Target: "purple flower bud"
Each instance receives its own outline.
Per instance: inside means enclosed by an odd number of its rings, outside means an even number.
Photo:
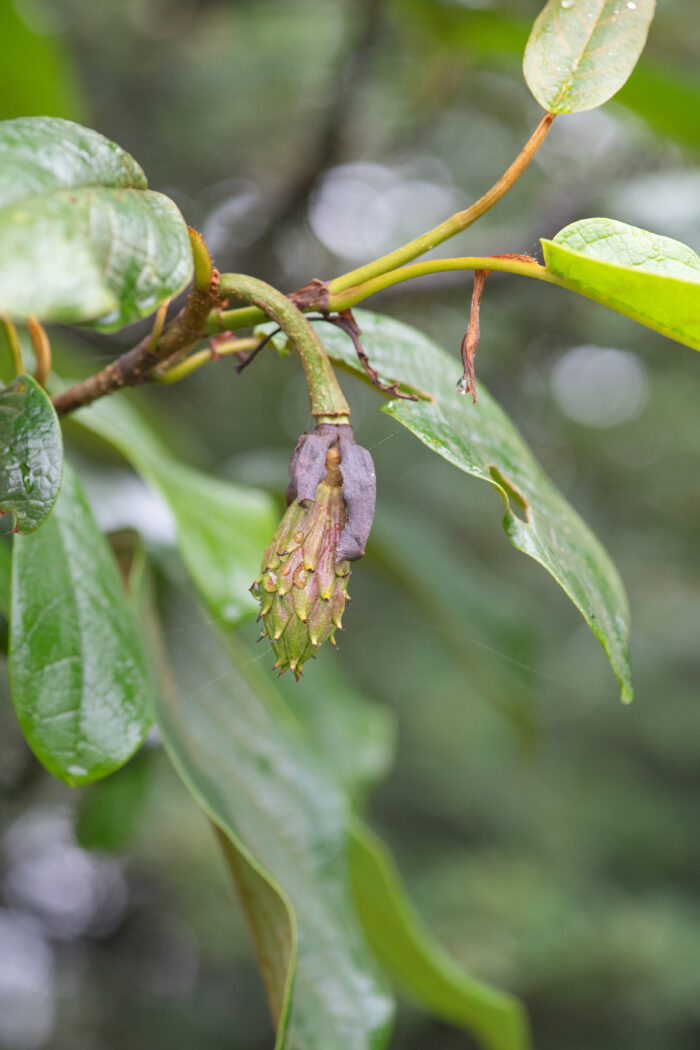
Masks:
[[[339,441],[341,456],[341,470],[343,477],[343,496],[347,510],[346,524],[341,534],[337,550],[337,560],[357,560],[364,556],[366,543],[371,529],[375,510],[376,492],[376,477],[373,461],[369,451],[355,443],[354,438],[341,434]]]
[[[298,678],[304,664],[327,639],[334,643],[335,630],[340,627],[347,596],[347,582],[350,572],[349,562],[363,557],[375,507],[376,479],[372,458],[367,450],[356,444],[350,425],[320,424],[313,433],[301,435],[291,459],[288,498],[289,506],[263,559],[260,574],[251,589],[260,602],[265,636],[269,637],[281,672],[289,667]]]
[[[314,499],[317,487],[325,475],[326,452],[337,442],[341,451],[342,492],[347,511],[347,519],[339,542],[337,560],[359,560],[363,555],[373,520],[376,496],[376,477],[370,452],[355,443],[351,425],[320,424],[313,433],[301,435],[290,461],[290,484],[287,491],[288,503],[295,499],[304,504]]]

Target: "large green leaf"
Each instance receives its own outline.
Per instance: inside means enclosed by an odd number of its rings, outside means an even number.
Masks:
[[[10,543],[4,538],[0,538],[0,612],[6,619],[9,617],[11,585],[11,575],[12,553]]]
[[[356,817],[350,823],[349,857],[351,883],[355,907],[369,943],[385,971],[409,995],[435,1015],[469,1031],[489,1050],[525,1050],[529,1045],[528,1024],[520,1001],[469,976],[451,959],[422,924],[407,897],[395,865],[385,845]],[[290,706],[303,726],[306,738],[333,777],[352,797],[363,796],[368,771],[374,780],[379,753],[384,767],[389,757],[384,726],[377,742],[377,720],[381,728],[383,708],[367,702],[328,662],[321,662],[299,684],[281,681],[274,687],[288,693]],[[426,562],[418,571],[427,577],[435,567],[428,550]],[[405,514],[392,532],[402,547]],[[485,604],[497,604],[486,595]]]
[[[152,720],[153,686],[134,611],[127,598],[112,553],[99,530],[75,473],[66,464],[62,489],[54,511],[42,529],[28,536],[15,536],[12,569],[10,675],[13,700],[20,723],[34,752],[48,769],[71,786],[96,780],[122,765],[139,746]]]
[[[250,921],[276,1025],[278,1050],[378,1050],[386,1044],[393,1004],[378,977],[352,909],[347,878],[346,843],[347,804],[333,779],[306,745],[300,730],[279,697],[244,654],[237,654],[237,668],[207,630],[192,631],[192,610],[181,613],[190,630],[187,654],[174,642],[171,655],[179,690],[166,692],[158,706],[157,715],[165,746],[188,788],[228,840],[226,854],[238,883]]]
[[[560,283],[690,347],[700,350],[700,259],[694,251],[680,242],[618,221],[604,218],[578,220],[561,231],[551,240],[542,240],[545,261],[548,269],[558,277]]]
[[[146,744],[126,765],[110,776],[88,786],[82,792],[75,811],[75,831],[77,840],[83,848],[106,852],[127,852],[137,834],[145,809],[154,771],[154,760],[157,749]],[[114,554],[130,600],[137,614],[141,636],[156,683],[163,672],[163,650],[159,621],[155,611],[147,556],[140,534],[129,528],[108,535],[107,539]]]
[[[549,0],[535,22],[524,54],[524,75],[530,89],[542,107],[553,113],[567,113],[587,110],[603,104],[621,88],[633,70],[643,49],[655,9],[655,0]]]
[[[93,322],[104,328],[118,328],[154,311],[162,301],[175,295],[186,285],[192,273],[192,256],[187,228],[175,204],[166,196],[148,190],[144,173],[131,156],[98,133],[68,121],[41,117],[30,117],[0,122],[0,312],[22,321],[32,314],[46,320],[68,323]]]
[[[230,738],[235,723],[238,734],[249,734],[241,707],[241,689],[254,691],[256,708],[261,706],[275,723],[275,732],[250,734],[246,757],[260,769],[259,779],[243,787],[225,774],[209,743],[209,734],[200,733],[199,755],[194,749],[195,776],[183,774],[186,783],[229,838],[223,839],[224,851],[247,913],[275,1023],[284,1024],[287,1013],[285,999],[293,986],[291,1014],[294,1018],[299,994],[307,1002],[307,988],[300,989],[298,973],[293,984],[288,971],[304,938],[305,913],[298,908],[294,865],[260,865],[263,856],[277,856],[281,848],[262,842],[271,831],[264,820],[256,820],[257,806],[275,805],[264,785],[265,773],[292,773],[300,761],[306,769],[304,780],[314,779],[326,800],[338,792],[333,783],[356,795],[376,757],[376,742],[371,735],[379,708],[372,710],[347,681],[342,683],[340,704],[336,704],[335,684],[317,683],[316,696],[292,705],[294,718],[282,699],[279,685],[252,666],[249,652],[237,642],[229,648],[237,671],[210,654],[205,640],[202,660],[207,676],[203,684],[197,680],[197,663],[189,668],[195,693],[190,702],[193,710],[204,708],[205,719],[214,715],[218,746],[234,763],[238,744]],[[352,818],[349,856],[351,885],[355,908],[374,954],[393,979],[430,1012],[473,1033],[488,1050],[524,1050],[529,1044],[524,1010],[517,1000],[467,975],[454,963],[424,929],[408,901],[388,852],[358,818]],[[221,799],[228,784],[236,796],[240,834],[231,836],[232,821],[221,824],[221,809],[212,812],[211,798]],[[310,807],[308,798],[302,803],[308,814],[298,827],[300,850],[310,837],[303,829],[318,820],[319,806]],[[193,715],[183,718],[181,708],[177,717],[168,713],[179,734],[179,745],[197,721]],[[288,1043],[278,1030],[278,1047],[316,1046],[301,1040],[292,1022]],[[209,692],[220,688],[227,715],[218,714]],[[319,736],[316,724],[317,712],[326,705],[326,730]],[[329,1040],[328,1045],[341,1048],[364,1044]],[[354,773],[349,776],[347,750],[353,750]],[[315,970],[318,947],[312,943],[313,957],[306,963]],[[172,729],[165,728],[166,746],[172,747]],[[287,760],[275,756],[282,740]],[[255,823],[258,846],[250,835],[251,821]],[[255,804],[251,813],[246,792],[252,792]],[[328,889],[328,868],[323,868],[323,883]],[[363,737],[358,731],[363,722],[368,730]],[[299,737],[299,727],[304,729],[305,744]],[[279,817],[291,819],[287,808]],[[328,724],[335,720],[334,731],[328,732]],[[283,782],[273,790],[288,790]],[[293,795],[293,804],[299,805],[299,794]],[[285,873],[273,880],[274,870]],[[214,793],[211,780],[219,785]],[[246,777],[245,767],[237,775]]]
[[[67,120],[38,117],[0,121],[0,208],[29,198],[49,196],[52,192],[62,189],[77,191],[96,186],[105,188],[147,190],[147,179],[140,166],[127,152],[97,132]]]
[[[249,587],[259,571],[260,560],[276,526],[278,516],[273,500],[262,491],[209,476],[175,459],[143,419],[122,395],[118,398],[103,399],[76,415],[75,421],[112,444],[128,459],[139,473],[161,493],[173,512],[181,555],[197,587],[214,614],[231,625],[257,612],[257,604],[249,593]]]
[[[63,451],[60,425],[50,400],[43,388],[30,376],[23,375],[17,377],[0,391],[0,512],[12,512],[15,516],[17,530],[21,533],[32,532],[42,524],[51,512],[58,496],[62,475]]]
[[[354,901],[368,940],[382,966],[408,994],[432,1013],[466,1029],[488,1050],[526,1050],[530,1045],[529,1030],[525,1011],[519,1000],[467,975],[427,932],[408,900],[392,858],[382,843],[366,826],[356,819],[353,823],[350,844],[350,867]]]
[[[481,385],[477,406],[456,394],[457,359],[449,356],[418,331],[396,320],[359,310],[356,315],[362,329],[362,342],[374,366],[385,379],[397,377],[418,389],[428,390],[433,400],[393,400],[383,409],[419,437],[424,444],[462,470],[493,484],[507,506],[502,525],[513,545],[542,564],[567,593],[602,644],[619,681],[623,700],[632,699],[628,647],[629,617],[625,593],[614,566],[591,531],[544,474],[514,426]],[[322,333],[329,355],[358,376],[364,375],[349,339],[337,329]]]

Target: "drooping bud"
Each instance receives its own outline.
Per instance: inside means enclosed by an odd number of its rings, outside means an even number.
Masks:
[[[291,460],[288,497],[291,501],[263,558],[261,572],[251,589],[259,601],[264,628],[262,637],[268,637],[278,660],[275,665],[282,673],[289,668],[299,679],[303,665],[327,639],[335,645],[335,631],[340,628],[348,595],[349,561],[362,557],[374,510],[375,476],[370,453],[355,444],[349,425],[321,424],[314,433],[301,436]]]
[[[324,476],[327,450],[337,442],[340,447],[343,496],[347,510],[347,518],[340,541],[338,557],[352,561],[360,559],[364,554],[374,515],[376,495],[376,479],[373,462],[369,452],[355,443],[352,427],[348,424],[324,424],[317,425],[314,431],[299,438],[290,462],[290,484],[287,490],[287,501],[297,500],[302,503],[312,500],[317,486]]]

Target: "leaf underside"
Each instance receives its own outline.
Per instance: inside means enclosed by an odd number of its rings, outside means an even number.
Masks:
[[[543,108],[553,113],[570,113],[588,110],[603,104],[623,86],[634,68],[644,47],[655,9],[655,0],[549,0],[534,24],[525,50],[523,68],[526,81],[533,95]]]
[[[541,240],[546,266],[567,287],[694,349],[700,349],[700,258],[692,249],[678,241],[606,217],[580,220],[566,227],[551,240]]]

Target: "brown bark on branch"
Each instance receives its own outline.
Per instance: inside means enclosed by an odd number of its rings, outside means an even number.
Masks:
[[[121,388],[136,386],[149,381],[152,372],[166,361],[176,359],[190,350],[205,336],[204,327],[211,311],[220,307],[222,302],[213,290],[204,290],[194,287],[184,307],[167,326],[153,346],[151,333],[136,346],[111,362],[102,370],[55,396],[52,400],[58,415],[65,415]],[[216,281],[212,279],[212,288],[216,288]]]

